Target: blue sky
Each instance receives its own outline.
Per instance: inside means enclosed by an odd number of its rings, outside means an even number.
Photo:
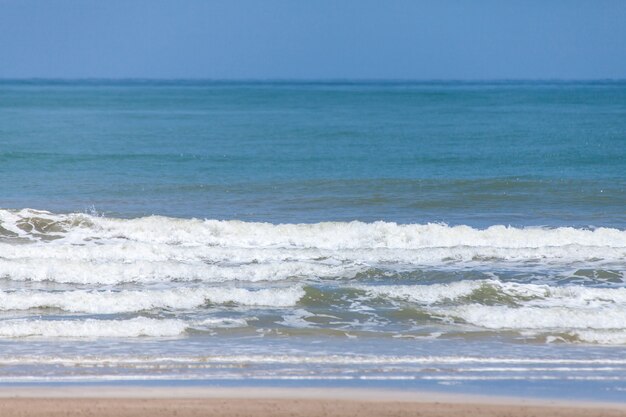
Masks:
[[[233,79],[569,79],[626,78],[626,0],[467,1],[339,0],[168,0],[0,0],[0,78],[200,78]]]

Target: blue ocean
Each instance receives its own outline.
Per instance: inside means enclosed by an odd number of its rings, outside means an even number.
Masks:
[[[622,400],[626,389],[626,82],[276,82],[0,80],[0,383],[135,381],[236,383],[367,384],[452,390]]]

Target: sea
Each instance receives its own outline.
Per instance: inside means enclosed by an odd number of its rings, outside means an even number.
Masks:
[[[84,383],[367,387],[619,401],[626,402],[626,81],[569,81],[428,82],[127,80],[1,80],[0,85],[0,385]]]

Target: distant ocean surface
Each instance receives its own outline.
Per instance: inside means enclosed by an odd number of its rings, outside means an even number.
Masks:
[[[623,399],[626,384],[626,82],[561,82],[435,83],[108,81],[34,81],[0,81],[0,382],[145,381],[336,381],[422,384],[468,390],[482,385],[560,396],[575,392],[594,398]]]

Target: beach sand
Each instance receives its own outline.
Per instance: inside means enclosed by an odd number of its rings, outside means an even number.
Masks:
[[[0,388],[0,417],[20,416],[113,417],[198,417],[202,416],[241,417],[247,416],[270,417],[299,417],[326,416],[347,417],[424,416],[441,417],[464,416],[488,417],[557,416],[563,417],[626,416],[626,405],[602,403],[569,403],[556,401],[457,395],[447,394],[335,389],[326,391],[318,389],[200,388],[74,387],[70,388]]]

